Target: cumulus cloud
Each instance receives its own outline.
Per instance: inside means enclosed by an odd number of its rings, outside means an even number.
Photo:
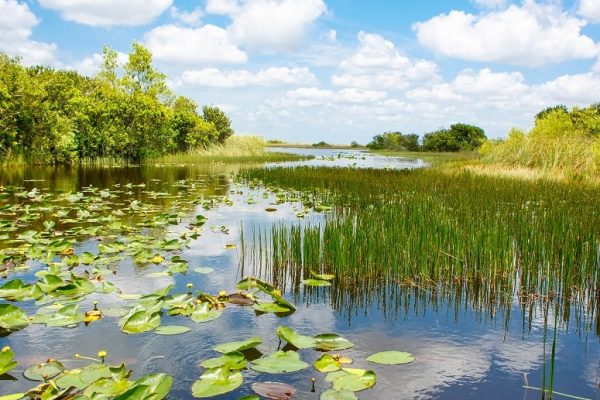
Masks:
[[[305,87],[286,92],[286,97],[297,102],[301,106],[313,106],[330,103],[347,103],[364,104],[373,103],[387,97],[387,93],[383,91],[364,90],[355,88],[348,88],[337,91],[328,90],[315,87]]]
[[[302,44],[309,28],[313,22],[326,12],[326,7],[323,0],[247,0],[242,4],[238,4],[239,10],[231,11],[232,23],[228,29],[234,42],[241,45],[251,48],[272,51],[282,50],[286,51],[296,48]],[[219,3],[223,6],[222,1],[216,1],[212,3]]]
[[[212,63],[241,64],[247,61],[247,54],[231,43],[227,31],[217,26],[208,24],[198,28],[182,27],[170,24],[157,27],[147,33],[144,37],[146,45],[153,53],[155,58],[167,63],[180,64],[201,64]]]
[[[313,73],[306,67],[296,67],[292,68],[282,67],[271,67],[255,73],[245,70],[236,70],[222,71],[216,68],[208,68],[200,70],[185,71],[182,75],[181,84],[193,86],[198,86],[218,88],[239,88],[253,86],[267,87],[291,85],[308,85],[317,83],[317,79]]]
[[[551,100],[554,104],[561,103],[565,103],[571,105],[585,105],[599,101],[597,93],[600,93],[600,73],[589,72],[589,73],[569,75],[564,75],[535,87],[536,91],[541,98]]]
[[[55,53],[57,46],[53,43],[47,43],[31,40],[32,29],[39,23],[38,19],[29,8],[26,3],[21,3],[16,0],[0,0],[0,49],[13,56],[20,56],[25,64],[40,64],[53,63],[55,60]]]
[[[585,21],[565,12],[557,5],[549,3],[538,4],[533,0],[526,0],[519,6],[514,4],[503,10],[484,13],[477,15],[470,14],[463,11],[454,11],[434,17],[427,21],[414,24],[413,28],[416,32],[419,43],[437,53],[451,57],[474,61],[497,62],[534,67],[550,63],[559,63],[567,60],[595,58],[598,54],[599,48],[592,38],[583,34],[580,29],[586,25]]]
[[[129,0],[125,1],[119,0],[39,0],[40,5],[46,8],[58,11],[65,20],[87,25],[101,27],[108,27],[121,25],[128,26],[144,25],[150,22],[155,18],[159,16],[171,6],[173,0]]]
[[[237,0],[207,0],[205,10],[208,13],[220,15],[230,15],[238,12],[242,8]]]
[[[376,34],[362,32],[358,34],[359,45],[356,51],[349,57],[341,62],[340,66],[343,72],[332,76],[331,81],[334,86],[353,87],[367,89],[407,89],[412,82],[437,79],[437,65],[431,61],[423,60],[412,60],[401,54],[393,43]]]
[[[194,26],[200,25],[203,14],[201,9],[197,8],[193,10],[188,12],[179,10],[177,7],[173,6],[170,9],[171,17],[183,24],[187,25]]]
[[[473,3],[480,7],[489,8],[500,8],[505,6],[506,4],[506,0],[472,0]]]
[[[596,22],[600,22],[600,2],[596,0],[580,0],[578,14],[590,21]]]

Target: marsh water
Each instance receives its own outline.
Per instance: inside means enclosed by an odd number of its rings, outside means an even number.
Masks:
[[[516,296],[505,305],[475,306],[464,293],[443,293],[412,286],[396,286],[384,296],[373,287],[341,291],[336,286],[320,288],[304,287],[296,283],[290,270],[288,279],[276,283],[284,289],[284,296],[298,307],[291,315],[260,314],[250,307],[227,306],[220,318],[200,325],[180,316],[162,315],[162,325],[184,325],[192,329],[187,334],[161,337],[153,332],[131,335],[122,333],[116,318],[106,317],[87,326],[80,324],[73,328],[49,327],[34,324],[0,339],[0,348],[9,345],[16,354],[19,365],[11,374],[15,379],[0,380],[0,395],[22,391],[34,386],[19,373],[24,367],[50,358],[69,359],[75,353],[94,355],[101,349],[106,350],[111,364],[126,362],[137,376],[153,372],[166,372],[174,377],[169,399],[192,399],[190,387],[203,371],[199,362],[217,355],[211,349],[214,345],[258,335],[264,340],[259,350],[266,355],[281,345],[274,333],[278,325],[286,325],[305,335],[334,332],[348,338],[356,346],[341,353],[353,359],[355,368],[373,369],[377,374],[377,383],[372,389],[356,393],[360,399],[540,399],[541,392],[523,386],[541,387],[544,365],[548,362],[549,344],[544,348],[544,314],[540,311],[525,310]],[[320,221],[325,213],[310,211],[299,220],[298,215],[303,209],[302,201],[294,196],[283,198],[277,188],[246,184],[232,178],[239,167],[232,165],[213,164],[209,165],[88,166],[67,168],[16,168],[0,170],[0,186],[13,186],[34,195],[3,200],[23,204],[18,211],[0,210],[0,220],[22,215],[27,205],[34,212],[37,197],[42,194],[90,193],[92,187],[110,192],[91,208],[82,200],[68,200],[67,196],[40,200],[67,211],[87,210],[99,216],[138,202],[147,205],[147,211],[128,217],[127,222],[132,226],[158,212],[180,214],[181,221],[164,229],[142,228],[138,234],[161,239],[180,237],[197,214],[208,218],[198,237],[187,239],[186,246],[174,253],[189,262],[188,272],[164,276],[160,265],[137,265],[128,256],[114,264],[114,274],[107,277],[120,291],[108,294],[92,293],[81,302],[81,309],[92,309],[92,301],[99,301],[100,309],[125,305],[124,294],[146,294],[173,284],[173,293],[184,293],[189,282],[196,289],[215,294],[222,290],[235,293],[235,284],[244,276],[255,275],[268,280],[277,274],[245,256],[251,231],[268,231],[274,223],[301,224]],[[600,399],[600,339],[596,322],[582,322],[575,312],[561,316],[556,341],[554,390],[583,398]],[[315,156],[314,160],[285,164],[358,168],[416,168],[425,166],[423,162],[376,156],[354,151],[304,149],[286,150]],[[245,383],[238,389],[218,399],[236,399],[251,392],[251,382],[276,381],[289,383],[298,389],[297,399],[318,399],[320,393],[329,387],[321,373],[309,367],[301,372],[279,375],[260,374],[250,370],[244,372]],[[365,360],[368,355],[383,350],[402,350],[416,355],[416,362],[399,366],[372,365]],[[28,282],[36,281],[35,273],[45,266],[30,262],[29,269],[10,272],[4,280],[18,278]],[[36,210],[40,217],[28,223],[28,229],[44,230],[43,220],[56,220],[57,229],[63,229],[51,210]],[[75,244],[75,252],[97,252],[99,240],[93,236]],[[313,350],[299,350],[303,360],[312,363],[321,354]],[[29,300],[18,304],[32,316],[38,307]],[[196,267],[211,267],[210,273],[195,272]],[[316,378],[316,392],[311,392],[311,376]],[[0,241],[0,248],[8,247],[8,241]],[[75,270],[81,272],[87,267],[79,266]]]

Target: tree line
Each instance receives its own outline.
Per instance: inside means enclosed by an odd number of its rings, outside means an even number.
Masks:
[[[456,152],[459,151],[472,151],[477,149],[485,143],[486,137],[484,130],[476,126],[460,123],[450,125],[450,129],[442,129],[432,132],[426,133],[421,140],[418,134],[404,134],[401,132],[388,132],[374,136],[371,142],[367,144],[368,148],[375,150],[410,151]]]
[[[192,99],[174,94],[166,85],[166,75],[152,67],[152,53],[139,43],[133,43],[127,62],[121,69],[117,60],[118,52],[108,47],[103,48],[103,61],[98,74],[93,77],[84,76],[74,71],[56,69],[46,66],[24,67],[19,60],[0,52],[0,160],[8,161],[21,159],[29,162],[55,164],[69,163],[106,158],[120,159],[133,162],[170,153],[185,151],[223,141],[234,133],[229,117],[217,107],[205,105],[199,113],[197,105]]]

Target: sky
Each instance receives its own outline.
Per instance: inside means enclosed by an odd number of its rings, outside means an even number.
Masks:
[[[133,42],[141,42],[153,52],[156,67],[167,74],[173,91],[192,98],[199,104],[214,104],[228,112],[237,132],[293,142],[311,143],[323,140],[330,143],[368,142],[374,135],[389,131],[422,134],[460,122],[481,126],[491,138],[503,138],[512,127],[530,128],[536,112],[551,105],[584,106],[600,101],[600,0],[423,0],[417,1],[347,0],[0,0],[0,49],[9,54],[22,57],[23,64],[46,64],[94,76],[98,69],[104,44],[118,50],[124,63]]]

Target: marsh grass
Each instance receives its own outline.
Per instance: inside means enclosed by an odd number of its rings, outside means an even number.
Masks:
[[[596,292],[598,284],[600,214],[598,208],[599,188],[590,185],[542,180],[531,182],[503,177],[483,176],[465,171],[448,174],[436,170],[396,171],[312,168],[250,170],[243,174],[248,180],[311,193],[312,201],[333,204],[335,211],[325,216],[323,222],[294,225],[275,224],[270,231],[262,231],[252,241],[261,245],[248,245],[247,260],[263,265],[271,276],[283,282],[291,279],[292,285],[307,277],[311,269],[335,274],[339,278],[331,293],[332,302],[356,302],[367,306],[374,302],[385,303],[391,312],[398,304],[399,296],[426,296],[455,300],[457,304],[466,304],[493,317],[501,307],[508,313],[516,300],[529,318],[529,326],[536,311],[532,305],[544,301],[554,301],[567,321],[573,308],[582,327],[591,331],[599,306]]]

